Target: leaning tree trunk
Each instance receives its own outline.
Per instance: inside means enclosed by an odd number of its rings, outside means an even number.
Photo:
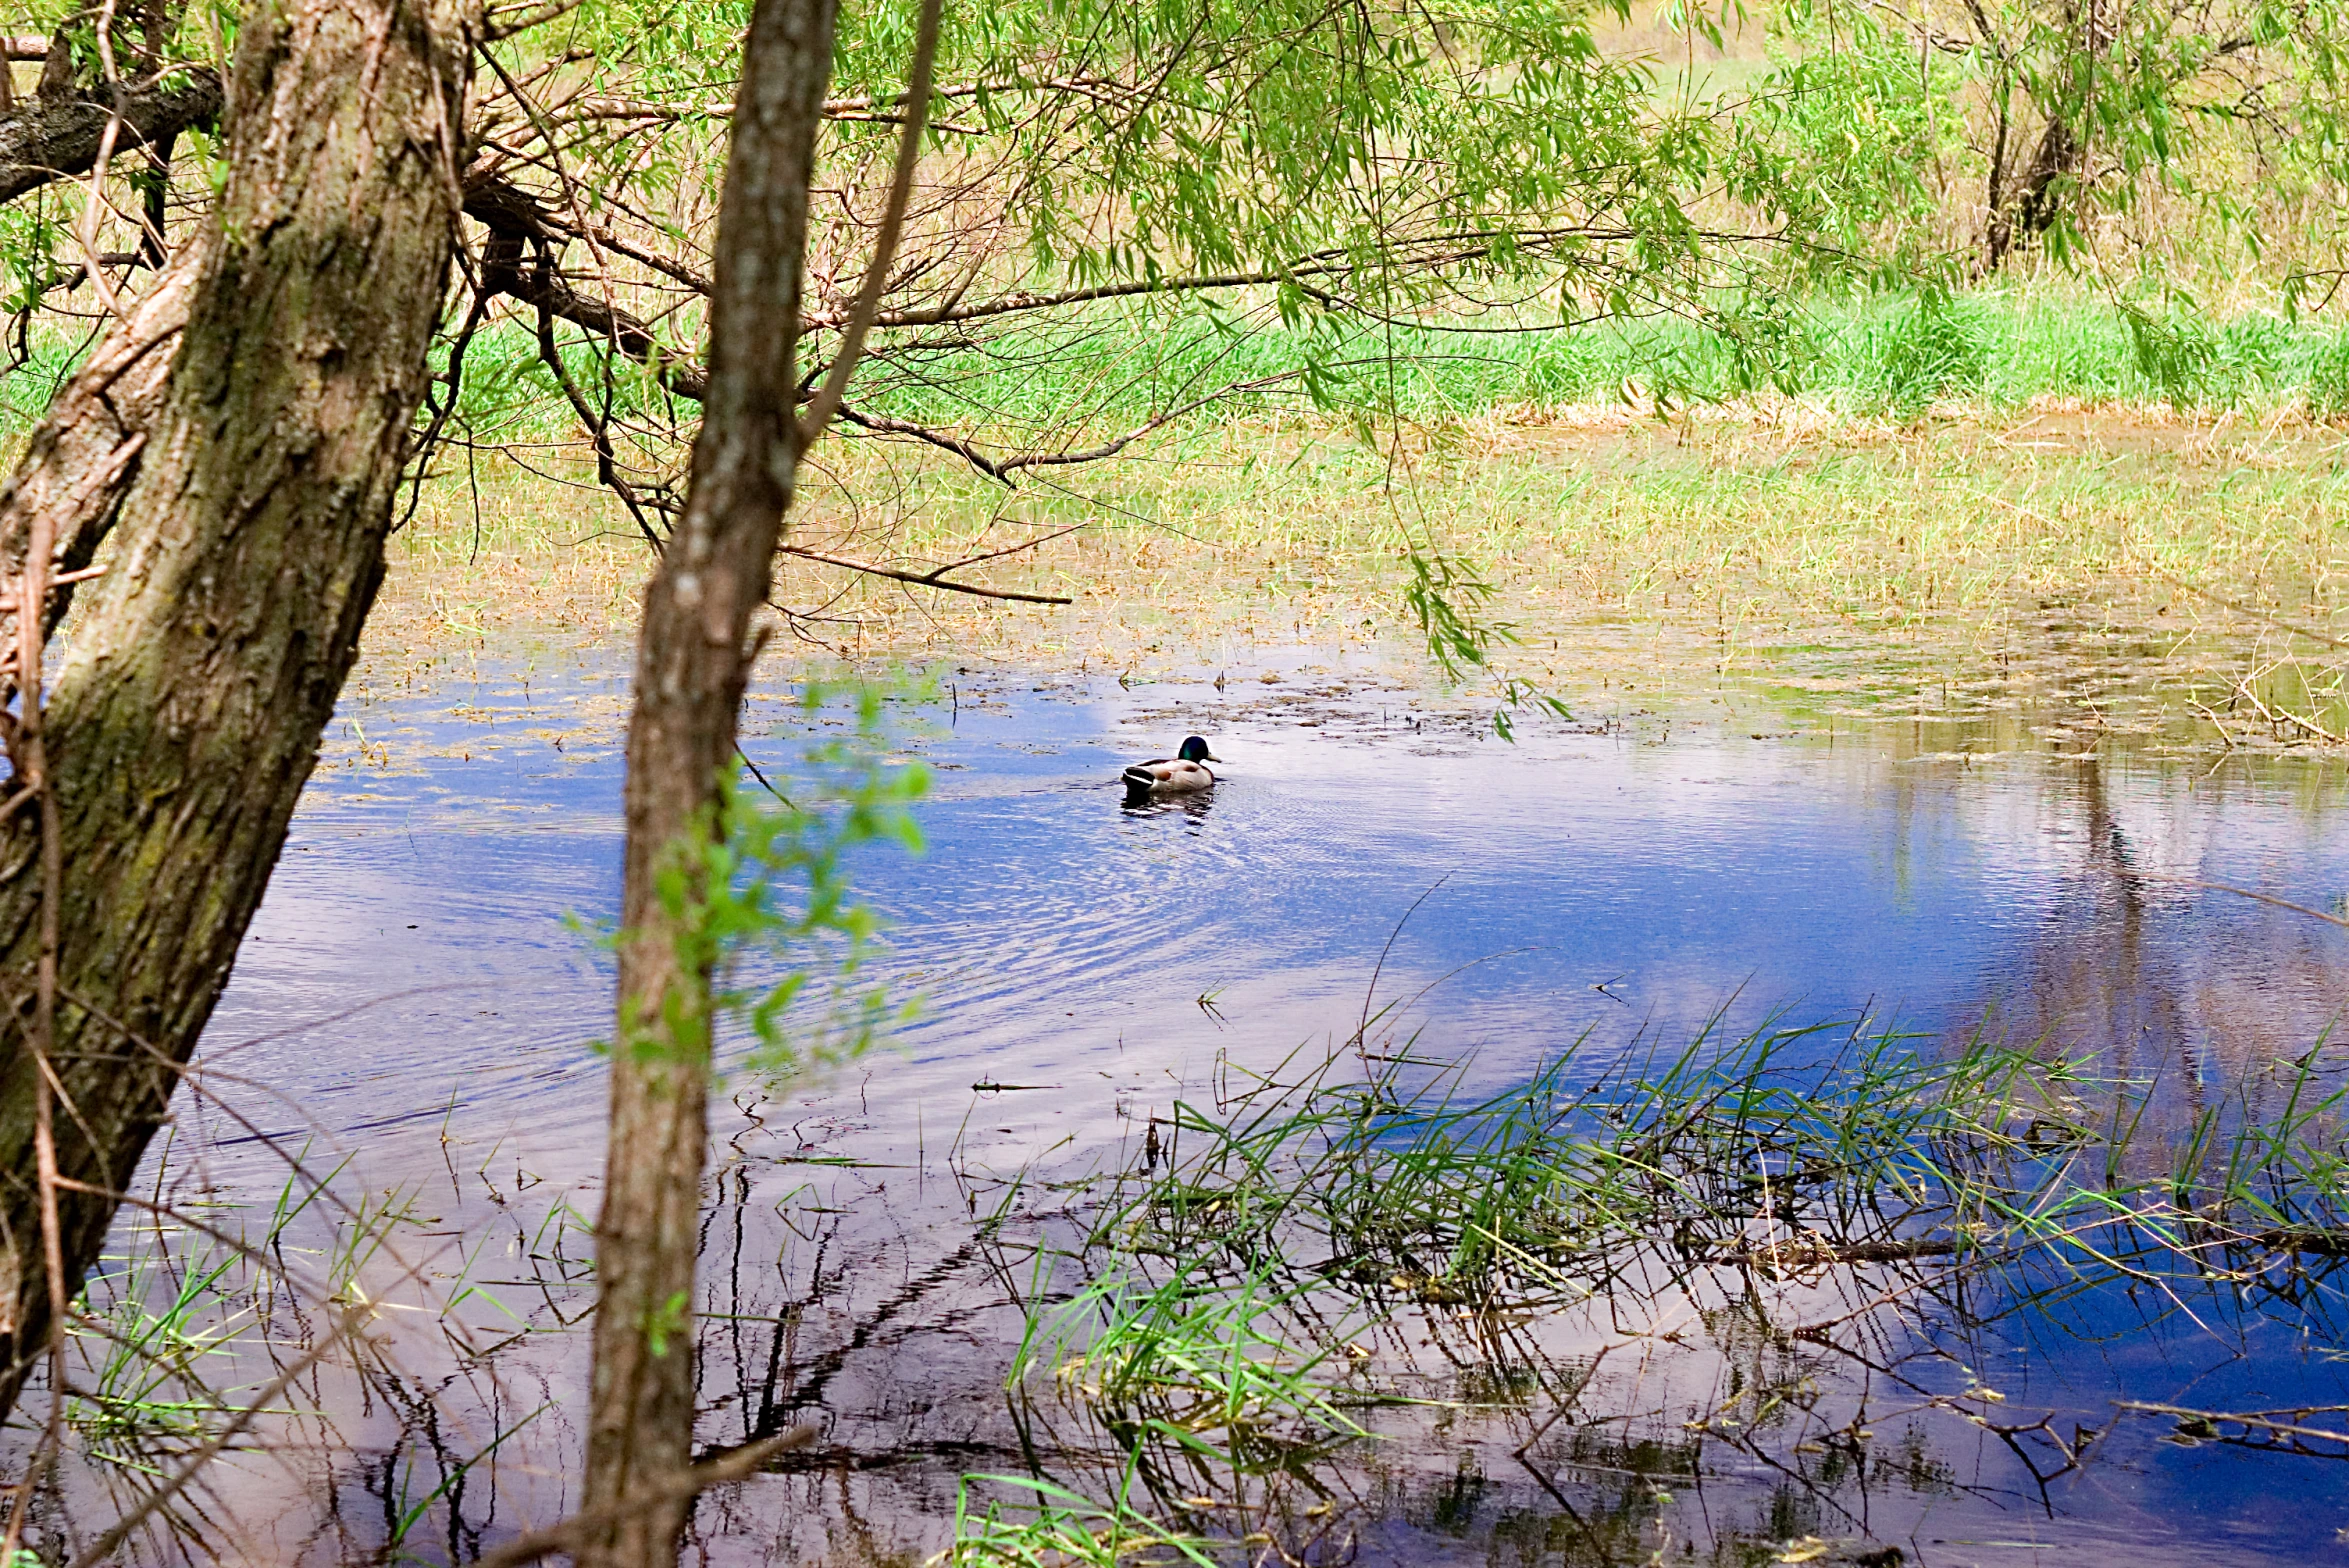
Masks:
[[[698,1243],[711,1037],[710,974],[688,930],[663,907],[656,882],[714,824],[721,782],[732,770],[740,699],[749,673],[751,617],[768,596],[773,561],[800,451],[796,371],[802,269],[815,141],[830,71],[835,0],[757,0],[747,36],[722,199],[710,316],[710,368],[687,505],[645,598],[627,755],[625,856],[617,1043],[613,1052],[606,1183],[597,1236],[598,1304],[584,1496],[602,1502],[642,1495],[647,1504],[593,1537],[578,1560],[608,1566],[671,1564],[689,1501],[676,1484],[689,1464],[693,1410],[691,1299]]]
[[[425,382],[425,354],[448,269],[467,40],[450,0],[256,0],[240,31],[226,112],[229,173],[205,232],[184,328],[116,525],[112,562],[71,641],[45,724],[50,783],[59,806],[63,871],[53,1070],[65,1285],[77,1287],[219,993],[279,851],[378,584],[401,448]],[[26,1019],[42,920],[39,831],[29,812],[0,826],[0,977],[18,1022],[0,1053],[0,1409],[12,1400],[51,1322],[33,1160],[37,1063]],[[14,490],[65,504],[126,444],[107,429],[35,443]]]

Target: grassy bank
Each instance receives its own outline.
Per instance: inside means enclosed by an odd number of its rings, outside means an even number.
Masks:
[[[1005,330],[969,344],[891,345],[862,372],[854,403],[871,413],[948,431],[999,452],[1086,446],[1203,400],[1186,425],[1286,412],[1373,409],[1422,423],[1615,404],[1690,408],[1753,396],[1800,400],[1837,417],[1909,422],[1932,412],[2006,415],[2051,400],[2199,412],[2295,412],[2322,419],[2349,413],[2349,324],[2268,306],[2206,313],[2179,303],[2119,301],[2064,288],[2012,287],[1951,296],[1903,294],[1816,300],[1735,333],[1667,315],[1544,331],[1542,316],[1455,326],[1285,324],[1265,305],[1240,299],[1216,319],[1129,309]],[[511,323],[488,330],[469,354],[462,414],[479,440],[561,442],[575,435],[567,402],[540,362],[534,336]],[[620,402],[662,426],[680,411],[623,386]],[[581,352],[573,369],[592,385],[592,365]]]
[[[1744,332],[1723,332],[1670,314],[1548,331],[1542,316],[1453,326],[1285,324],[1264,304],[1240,298],[1215,319],[1123,308],[1005,332],[981,342],[897,344],[863,369],[854,401],[872,413],[935,427],[1005,452],[1087,444],[1205,399],[1178,427],[1193,430],[1273,415],[1372,409],[1423,424],[1619,405],[1690,410],[1757,397],[1806,404],[1809,416],[1905,423],[1927,416],[2005,417],[2053,402],[2192,415],[2298,413],[2321,421],[2349,414],[2349,321],[2251,301],[2207,312],[2180,302],[2116,300],[2067,287],[2022,285],[1947,296],[1902,293],[1810,300]],[[534,332],[518,321],[492,321],[470,347],[456,429],[482,445],[515,444],[533,465],[580,438],[568,401],[540,360]],[[0,442],[18,442],[93,339],[52,326],[28,339],[29,359],[0,382]],[[616,411],[669,434],[694,411],[625,381],[614,389]],[[597,384],[592,356],[573,343],[570,363],[582,386]],[[698,344],[681,317],[676,351],[692,357]]]
[[[2308,708],[2334,650],[2284,626],[2340,637],[2346,624],[2339,533],[2349,490],[2338,433],[2297,417],[2088,407],[2051,398],[2030,410],[1873,421],[1780,399],[1664,420],[1614,407],[1497,413],[1415,427],[1373,446],[1319,418],[1271,415],[1180,427],[1110,464],[1050,472],[1008,490],[938,452],[864,440],[828,444],[806,490],[793,539],[820,554],[917,570],[992,555],[955,575],[981,585],[1072,600],[1065,608],[979,599],[854,575],[811,560],[788,561],[778,595],[799,635],[855,657],[1005,661],[1146,676],[1183,667],[1253,669],[1261,650],[1301,642],[1387,647],[1409,660],[1418,632],[1403,605],[1410,551],[1442,551],[1493,589],[1480,614],[1518,629],[1500,664],[1582,702],[1635,685],[1644,698],[1704,701],[1727,684],[1818,706],[1904,710],[1953,690],[2007,703],[2019,674],[2096,704],[2116,690],[2177,697],[2165,710],[2183,744],[2217,737],[2182,701],[2223,710],[2243,677],[2287,683],[2286,702],[2328,734],[2349,733],[2349,714]],[[626,637],[647,554],[624,515],[582,475],[562,483],[490,462],[428,490],[418,521],[398,537],[378,650],[430,654],[525,626],[593,640]]]
[[[2048,399],[2204,411],[2295,410],[2322,418],[2349,411],[2349,329],[2337,320],[2296,318],[2277,308],[2209,316],[2180,305],[2125,302],[2016,288],[1946,297],[1899,295],[1814,302],[1744,334],[1726,334],[1668,315],[1557,331],[1374,328],[1305,334],[1258,316],[1162,332],[1130,315],[1008,339],[990,352],[925,357],[919,374],[883,380],[879,409],[900,418],[982,432],[995,425],[1037,431],[1137,419],[1231,384],[1261,384],[1309,358],[1319,357],[1318,398],[1324,405],[1371,406],[1423,421],[1620,402],[1695,406],[1759,394],[1806,400],[1842,416],[1912,420],[1932,410],[2012,413]],[[1283,382],[1236,398],[1231,406],[1249,414],[1306,401],[1303,383]]]

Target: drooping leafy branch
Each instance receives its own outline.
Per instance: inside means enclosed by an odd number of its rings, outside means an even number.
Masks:
[[[2287,278],[2324,269],[2342,244],[2339,195],[2349,175],[2349,12],[2334,0],[1795,0],[1778,14],[1784,42],[1797,61],[1784,74],[1790,83],[1819,76],[1821,58],[1848,79],[1827,117],[1850,128],[1906,122],[1905,143],[1931,160],[1911,171],[1959,198],[1976,270],[1991,273],[2034,245],[2066,267],[2166,264],[2180,251],[2176,232],[2206,225],[2229,247],[2253,255],[2280,248]]]

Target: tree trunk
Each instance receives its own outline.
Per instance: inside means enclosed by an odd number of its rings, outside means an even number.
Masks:
[[[2048,100],[2038,104],[2046,120],[2027,166],[2002,179],[2001,172],[2008,156],[2005,58],[2001,57],[1999,122],[1990,185],[1987,249],[1989,270],[1995,271],[2014,248],[2042,237],[2061,220],[2089,172],[2089,145],[2083,130],[2094,126],[2096,85],[2100,69],[2115,40],[2115,28],[2097,0],[2065,5],[2062,26],[2055,35],[2068,52],[2060,72],[2049,73],[2058,88]]]
[[[2014,204],[2014,224],[2023,237],[2035,239],[2047,232],[2061,216],[2064,206],[2083,169],[2085,148],[2060,110],[2051,111],[2032,160],[2021,179],[2018,198]]]
[[[43,522],[53,546],[50,575],[75,572],[89,565],[116,516],[119,503],[137,474],[146,438],[162,403],[204,252],[201,241],[184,247],[162,276],[57,395],[31,437],[17,471],[0,491],[0,583],[20,580],[34,535]],[[70,602],[71,585],[53,591],[45,609],[42,640],[53,630]],[[0,609],[0,649],[17,646],[16,611]],[[14,693],[13,668],[0,672],[0,703]]]
[[[223,985],[310,771],[379,580],[401,448],[425,382],[425,354],[448,271],[467,42],[449,0],[256,0],[240,31],[227,109],[229,175],[205,230],[178,348],[121,506],[112,562],[67,653],[45,724],[52,785],[61,809],[64,872],[55,1059],[60,1195],[65,1284],[76,1289]],[[0,826],[0,974],[18,1021],[0,1056],[0,1409],[12,1400],[50,1325],[33,1155],[36,1063],[23,1000],[41,928],[38,829],[22,813]],[[37,437],[11,499],[64,505],[124,447],[120,426]]]
[[[2010,143],[2012,100],[2012,85],[2007,79],[2002,61],[2000,74],[1992,93],[1996,106],[1995,134],[1986,178],[1985,271],[1994,273],[1999,269],[2012,245],[2012,217],[2007,205],[2007,165]]]
[[[800,449],[796,369],[802,271],[814,150],[831,61],[835,0],[757,0],[748,34],[721,207],[710,315],[709,374],[687,505],[645,598],[627,757],[625,874],[605,1196],[597,1233],[598,1304],[584,1496],[605,1501],[660,1489],[688,1467],[694,1409],[692,1312],[711,1044],[710,975],[687,930],[663,908],[655,881],[713,827],[722,781],[733,765],[739,703],[749,670],[751,616],[764,601]],[[590,1565],[670,1565],[690,1501],[665,1495],[601,1534],[579,1556]]]

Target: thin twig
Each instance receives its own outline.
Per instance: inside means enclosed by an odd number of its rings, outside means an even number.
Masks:
[[[2167,1415],[2209,1423],[2238,1425],[2289,1436],[2322,1440],[2349,1446],[2349,1433],[2300,1426],[2296,1424],[2275,1421],[2262,1415],[2208,1411],[2160,1403],[2115,1399],[2112,1403],[2116,1409],[2130,1412]]]
[[[943,0],[924,0],[907,98],[906,115],[888,201],[872,259],[828,373],[800,425],[800,445],[803,452],[819,439],[841,402],[888,283],[909,200],[928,110]]]
[[[1054,605],[1069,605],[1073,598],[986,587],[953,580],[942,575],[970,563],[955,562],[925,574],[827,554],[788,543],[779,546],[780,552],[819,563],[845,568],[863,574],[981,597],[1018,602]]]
[[[2225,892],[2315,918],[2338,927],[2349,928],[2349,919],[2243,887],[2196,879],[2164,876],[2156,873],[2138,873],[2145,880],[2200,889]]]

